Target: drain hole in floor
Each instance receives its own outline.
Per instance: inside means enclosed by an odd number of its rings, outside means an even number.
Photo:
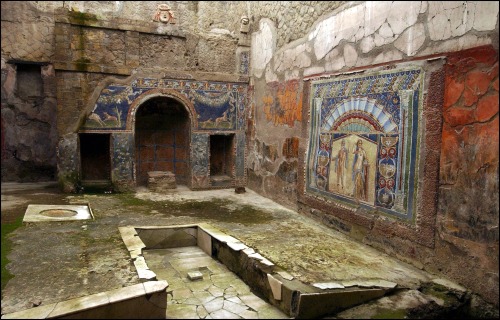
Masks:
[[[50,217],[71,217],[77,215],[77,211],[66,209],[47,209],[49,210],[44,210],[39,213],[39,214]]]

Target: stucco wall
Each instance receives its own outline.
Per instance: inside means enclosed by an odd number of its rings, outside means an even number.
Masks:
[[[498,27],[498,4],[494,2],[414,2],[361,2],[344,4],[337,9],[328,11],[292,42],[284,38],[282,27],[286,22],[276,22],[275,13],[265,14],[253,27],[251,53],[251,80],[253,97],[247,132],[249,141],[247,158],[249,187],[287,206],[294,208],[358,239],[414,264],[455,280],[474,291],[490,302],[498,304],[498,130]],[[362,205],[339,203],[326,196],[310,196],[306,176],[310,144],[312,96],[309,90],[310,83],[322,79],[345,79],[375,72],[397,71],[409,67],[421,67],[426,77],[423,86],[421,124],[423,130],[419,134],[419,160],[415,183],[418,188],[415,221],[404,221],[388,217]],[[288,152],[291,140],[298,142],[297,162]],[[264,2],[263,7],[272,5]]]

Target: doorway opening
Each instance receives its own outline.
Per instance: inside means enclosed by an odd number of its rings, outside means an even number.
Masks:
[[[173,173],[177,184],[187,184],[189,156],[190,126],[190,122],[189,115],[185,107],[177,100],[165,97],[155,97],[144,102],[138,109],[136,113],[135,133],[136,161],[136,184],[142,186],[146,186],[148,181],[148,172],[155,171],[168,171]]]
[[[210,176],[211,184],[214,186],[232,181],[234,164],[234,158],[233,154],[234,144],[234,134],[228,135],[210,135]]]
[[[95,182],[104,181],[109,182],[111,179],[111,167],[110,144],[110,134],[102,134],[80,133],[79,136],[80,150],[81,168],[82,182]]]

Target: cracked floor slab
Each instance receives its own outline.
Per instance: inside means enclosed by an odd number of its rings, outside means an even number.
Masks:
[[[288,318],[284,313],[252,293],[250,289],[244,282],[221,263],[207,255],[202,249],[196,246],[175,248],[144,250],[143,254],[150,269],[157,274],[157,280],[165,280],[169,283],[168,294],[167,318],[188,319],[279,319]],[[192,280],[189,275],[196,273],[202,276]]]

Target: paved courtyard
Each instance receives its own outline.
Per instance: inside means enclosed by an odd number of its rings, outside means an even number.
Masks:
[[[74,205],[89,204],[95,219],[71,221],[42,221],[25,223],[8,236],[12,244],[7,269],[13,276],[2,291],[2,314],[57,302],[139,283],[134,265],[120,235],[118,227],[131,225],[167,226],[200,223],[208,223],[248,245],[294,277],[307,284],[322,282],[353,282],[361,286],[378,281],[396,282],[398,289],[414,293],[425,285],[439,278],[351,239],[310,219],[259,195],[247,188],[245,193],[238,194],[232,189],[201,191],[191,191],[182,185],[170,192],[159,194],[140,187],[135,194],[62,194],[52,183],[27,184],[7,183],[2,185],[2,223],[11,223],[22,217],[30,204],[51,205]],[[154,272],[169,281],[169,305],[166,315],[170,317],[203,318],[232,317],[236,313],[243,318],[261,317],[277,318],[286,316],[249,292],[248,287],[229,272],[222,272],[223,266],[214,261],[202,266],[203,280],[190,282],[182,274],[182,264],[174,262],[181,252],[177,250],[161,251],[150,250],[143,253]],[[187,247],[185,254],[204,260],[208,258],[196,249]],[[439,299],[421,296],[414,301],[440,303]]]

